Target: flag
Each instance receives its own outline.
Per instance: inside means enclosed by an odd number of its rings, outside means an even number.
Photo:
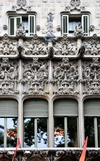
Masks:
[[[85,161],[86,151],[88,139],[88,138],[87,136],[84,142],[83,150],[81,154],[80,160],[78,161]]]
[[[14,161],[14,159],[16,155],[18,148],[20,144],[20,139],[18,138],[15,151],[14,150],[14,155],[12,159],[12,161]]]

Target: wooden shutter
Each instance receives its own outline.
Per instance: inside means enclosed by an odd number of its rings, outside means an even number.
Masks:
[[[55,100],[54,105],[54,116],[77,116],[78,114],[77,101],[72,99],[58,99],[60,100]]]
[[[100,99],[88,99],[90,100],[85,100],[84,103],[84,116],[99,116],[100,118]]]
[[[20,16],[16,17],[10,17],[9,22],[10,26],[9,24],[9,34],[13,36],[16,35],[16,32],[19,25],[22,21],[22,17]]]
[[[48,115],[48,104],[46,100],[42,99],[35,98],[37,99],[33,98],[35,99],[30,99],[25,101],[24,104],[24,117],[47,117]]]
[[[82,15],[82,27],[84,31],[84,35],[87,36],[89,35],[89,15]]]
[[[68,15],[62,15],[62,34],[68,34],[68,21],[69,23],[68,17],[69,19]]]
[[[11,17],[10,20],[10,28],[9,26],[10,35],[14,35],[14,27],[15,29],[14,17]]]
[[[3,99],[1,100],[0,98],[0,117],[18,117],[18,104],[16,100],[10,99]]]
[[[35,34],[35,15],[29,15],[28,18],[28,23],[29,21],[28,25],[29,35],[31,35]]]

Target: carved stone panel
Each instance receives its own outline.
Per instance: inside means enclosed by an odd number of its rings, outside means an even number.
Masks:
[[[32,39],[28,41],[25,41],[24,43],[24,47],[23,45],[24,50],[22,55],[25,56],[30,57],[30,56],[45,55],[47,54],[47,45],[43,42],[44,41],[37,37],[39,36],[35,35],[34,35]]]
[[[63,58],[61,62],[59,61],[60,62],[55,62],[55,63],[53,67],[53,74],[54,90],[54,94],[67,94],[69,95],[78,94],[77,84],[78,80],[78,75],[79,77],[78,70],[78,66],[76,62],[77,61],[72,61],[72,62],[68,60],[70,59],[66,58]]]
[[[77,46],[76,41],[72,39],[68,39],[66,35],[64,35],[63,38],[54,45],[54,52],[55,50],[54,54],[55,56],[59,55],[63,56],[64,55],[68,55],[72,56],[75,55],[73,56],[77,55]]]
[[[95,56],[100,55],[100,39],[96,36],[98,35],[94,34],[93,37],[89,38],[90,39],[85,39],[83,42],[84,47],[85,45],[85,55],[87,56],[91,55],[89,56]]]
[[[7,58],[2,58],[0,65],[0,94],[18,94],[17,86],[18,82],[18,62],[14,61],[9,61],[9,59]]]
[[[27,94],[35,94],[33,95],[37,94],[36,95],[48,94],[47,86],[48,82],[48,64],[44,61],[39,61],[38,58],[33,58],[33,60],[31,61],[23,62],[23,77],[22,82],[24,85],[24,92],[22,93]]]
[[[84,61],[83,64],[83,81],[84,89],[83,94],[100,94],[100,62],[98,58],[93,58],[91,63],[91,61]]]
[[[7,36],[9,35],[5,34],[2,39],[1,41],[0,39],[0,57],[8,55],[7,56],[7,57],[12,56],[17,56],[18,52],[17,51],[17,41],[16,40],[12,40]]]

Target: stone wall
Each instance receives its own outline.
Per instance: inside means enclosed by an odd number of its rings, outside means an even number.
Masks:
[[[37,20],[37,25],[40,25],[40,31],[37,32],[37,34],[42,36],[45,32],[46,28],[46,22],[47,24],[46,18],[48,13],[51,12],[53,13],[54,17],[54,22],[53,22],[55,33],[56,31],[56,35],[60,36],[61,35],[61,31],[57,31],[57,27],[60,25],[61,27],[61,15],[60,15],[62,11],[66,11],[66,7],[70,6],[70,0],[35,0],[27,0],[27,3],[25,0],[18,3],[20,1],[15,0],[5,0],[0,2],[0,22],[2,22],[2,24],[0,26],[0,35],[2,35],[5,33],[9,34],[8,33],[8,26],[9,20],[8,22],[9,17],[7,13],[8,11],[12,11],[13,10],[13,6],[17,7],[17,8],[23,5],[24,8],[26,8],[29,6],[31,6],[30,10],[33,11],[34,11],[37,13],[36,22]],[[100,1],[98,0],[92,0],[91,2],[88,0],[81,0],[80,3],[80,7],[84,6],[86,11],[90,12],[90,24],[95,26],[95,28],[94,33],[92,32],[91,34],[92,36],[95,32],[99,37],[100,33],[100,12],[99,8],[100,6]],[[4,28],[4,25],[7,25],[7,29]]]

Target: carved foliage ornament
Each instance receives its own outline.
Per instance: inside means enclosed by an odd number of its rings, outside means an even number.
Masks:
[[[44,38],[46,42],[55,42],[57,40],[57,36],[56,38],[55,33],[53,29],[53,20],[54,18],[52,13],[50,12],[49,11],[47,18],[47,30],[45,34]]]
[[[7,58],[2,58],[2,60],[0,64],[0,94],[14,94],[14,93],[18,94],[17,88],[18,72],[18,63],[15,61],[9,61],[9,59]]]
[[[30,61],[23,63],[23,82],[25,86],[25,88],[23,89],[25,89],[24,93],[28,92],[28,94],[42,94],[46,92],[45,88],[47,83],[48,83],[48,67],[47,63],[43,61],[39,61],[38,58],[33,58],[33,61]]]
[[[39,39],[37,35],[34,35],[32,39],[29,41],[25,41],[24,44],[24,54],[27,55],[46,55],[47,51],[47,45],[42,41],[44,40]]]
[[[17,38],[24,38],[26,33],[25,29],[22,23],[20,23],[17,29],[17,30],[16,34]]]
[[[26,4],[26,0],[17,0],[17,5],[21,7],[25,6]]]
[[[58,41],[54,46],[54,51],[55,49],[54,54],[57,55],[76,55],[77,53],[77,45],[75,41],[73,40],[68,39],[67,36],[68,35],[64,35],[62,40],[60,42]]]
[[[70,62],[68,58],[64,58],[63,57],[62,62],[55,62],[54,67],[53,74],[53,78],[55,87],[54,94],[75,94],[75,93],[77,94],[78,93],[75,86],[77,85],[78,77],[78,70],[77,63],[75,62]]]
[[[83,43],[85,47],[85,55],[100,55],[100,39],[98,38],[96,34],[94,34],[92,38],[88,40],[83,41]]]
[[[98,58],[93,58],[92,61],[92,63],[88,61],[89,62],[84,61],[86,62],[83,62],[83,76],[84,88],[84,92],[82,93],[87,94],[100,94],[100,63]]]
[[[70,5],[76,7],[80,5],[80,0],[71,0],[70,4],[72,4]]]
[[[8,39],[8,35],[6,33],[3,37],[2,41],[0,41],[0,55],[16,55],[17,53],[17,41],[16,40],[12,41],[9,37]]]

